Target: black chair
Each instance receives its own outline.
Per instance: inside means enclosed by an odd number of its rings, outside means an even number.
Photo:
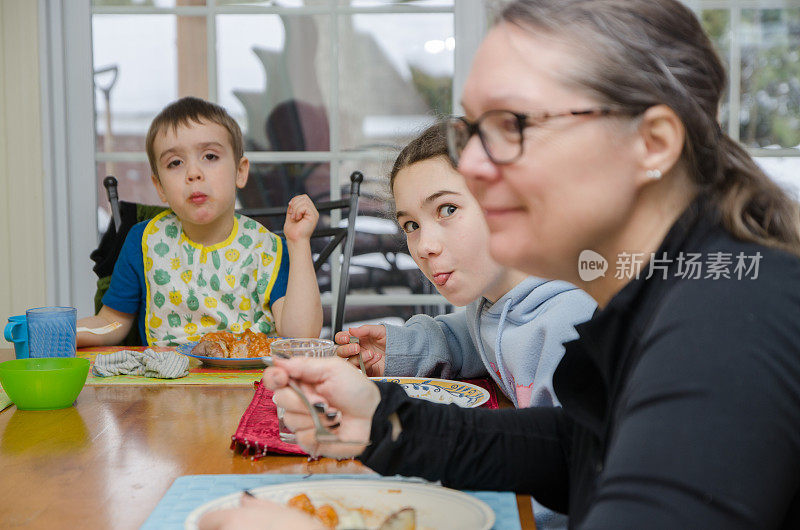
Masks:
[[[320,241],[323,245],[314,260],[314,268],[317,273],[330,257],[337,246],[342,245],[342,261],[339,278],[335,312],[332,319],[332,337],[342,329],[349,281],[349,266],[355,239],[355,221],[358,211],[361,184],[364,178],[362,172],[354,171],[350,176],[351,185],[349,197],[333,201],[321,201],[314,204],[320,213],[320,220],[312,235],[312,241]],[[90,255],[95,264],[94,271],[98,276],[98,287],[95,302],[96,313],[100,309],[102,296],[108,288],[113,267],[129,230],[136,223],[153,217],[166,208],[155,206],[147,206],[119,201],[117,191],[117,180],[112,176],[107,176],[103,183],[106,189],[112,212],[112,218],[98,248]],[[237,212],[257,220],[285,217],[287,210],[287,206],[262,208],[242,209]],[[347,211],[347,227],[326,225],[324,221],[335,210]],[[138,329],[135,324],[123,345],[138,345]],[[271,230],[278,235],[283,235],[281,230]]]
[[[363,174],[355,170],[350,176],[351,185],[349,197],[333,201],[322,201],[314,203],[320,214],[320,222],[312,235],[312,239],[329,238],[326,244],[319,252],[314,261],[315,272],[319,272],[323,265],[329,258],[337,246],[343,243],[342,254],[342,261],[339,278],[335,311],[333,317],[331,338],[343,328],[345,304],[349,281],[349,266],[353,251],[355,239],[355,220],[358,214],[358,206],[360,194],[360,186],[363,181]],[[287,207],[279,207],[256,208],[237,210],[242,214],[257,220],[273,217],[286,217]],[[347,209],[347,227],[324,226],[322,219],[333,211]],[[282,230],[273,230],[277,235],[282,235]]]

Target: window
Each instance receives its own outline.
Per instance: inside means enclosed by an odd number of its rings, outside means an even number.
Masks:
[[[360,170],[364,175],[346,318],[348,322],[392,318],[398,322],[419,311],[442,312],[446,306],[408,256],[401,233],[390,219],[384,179],[397,150],[438,115],[452,113],[456,60],[455,2],[451,0],[382,1],[376,0],[237,1],[229,0],[92,0],[92,43],[94,71],[98,232],[108,226],[109,212],[102,180],[107,175],[117,176],[121,200],[158,204],[144,150],[144,138],[151,119],[169,102],[189,94],[221,103],[241,125],[251,169],[248,185],[239,195],[238,204],[246,208],[285,204],[294,194],[307,193],[315,200],[337,198],[348,191],[350,172]],[[339,271],[323,271],[319,277],[325,305],[332,300],[330,275]],[[472,17],[482,19],[482,9],[472,10]],[[463,2],[459,9],[477,5]]]
[[[142,140],[150,120],[161,107],[180,96],[192,94],[220,102],[237,118],[247,137],[247,153],[253,168],[251,188],[239,198],[244,207],[253,201],[278,202],[297,190],[309,191],[314,197],[339,197],[352,170],[358,169],[367,176],[348,306],[348,320],[395,315],[399,319],[443,300],[414,268],[392,223],[384,218],[383,178],[396,151],[436,112],[448,112],[458,94],[485,27],[487,1],[478,0],[97,0],[45,0],[43,48],[48,60],[43,69],[43,86],[50,86],[43,109],[49,168],[52,220],[48,246],[54,258],[47,274],[58,302],[76,304],[81,314],[88,314],[94,282],[87,257],[108,221],[102,176],[117,175],[123,200],[155,203]],[[796,0],[683,0],[699,14],[729,70],[730,83],[719,117],[727,133],[743,143],[770,175],[796,195],[800,195],[800,11]],[[96,137],[84,137],[94,127]]]
[[[705,29],[709,33],[729,72],[729,91],[723,102],[720,118],[724,129],[747,148],[766,172],[795,196],[800,198],[800,7],[797,2],[780,0],[731,0],[725,1],[701,0],[687,3],[699,12]]]

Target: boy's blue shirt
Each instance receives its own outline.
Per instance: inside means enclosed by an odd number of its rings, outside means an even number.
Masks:
[[[144,274],[144,261],[142,249],[142,238],[146,227],[149,221],[143,221],[131,227],[121,250],[113,271],[110,285],[102,300],[103,305],[120,312],[138,315],[139,334],[143,344],[147,344],[145,325],[146,297],[147,292]],[[289,260],[284,239],[282,247],[281,265],[270,295],[270,308],[274,302],[285,296],[288,280]]]

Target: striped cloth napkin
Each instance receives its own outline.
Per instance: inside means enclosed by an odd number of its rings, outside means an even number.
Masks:
[[[171,351],[155,351],[148,348],[142,352],[127,350],[116,351],[109,354],[102,354],[97,356],[93,365],[92,372],[94,376],[104,377],[120,375],[136,375],[153,378],[175,379],[188,376],[189,358]]]

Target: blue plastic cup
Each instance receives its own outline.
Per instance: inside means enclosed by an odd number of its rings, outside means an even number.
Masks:
[[[19,359],[29,358],[28,333],[26,315],[18,315],[7,318],[9,322],[4,329],[4,336],[6,340],[14,344],[16,358]]]
[[[30,309],[26,312],[29,344],[29,353],[31,358],[62,357],[74,357],[76,353],[76,320],[77,310],[73,307],[43,307]]]

